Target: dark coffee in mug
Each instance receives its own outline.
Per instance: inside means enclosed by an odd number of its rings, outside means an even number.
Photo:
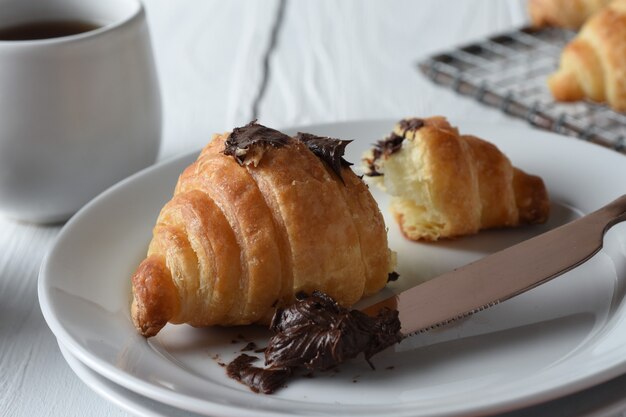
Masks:
[[[98,28],[101,26],[91,22],[72,20],[61,20],[57,21],[44,21],[24,23],[0,28],[0,41],[9,41],[32,40],[55,38],[74,35],[90,31]]]

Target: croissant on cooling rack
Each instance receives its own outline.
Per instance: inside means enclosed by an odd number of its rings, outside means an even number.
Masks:
[[[613,0],[529,0],[528,5],[529,12],[533,25],[537,27],[552,26],[574,29],[580,28],[588,18],[612,1]]]
[[[547,191],[541,178],[527,174],[513,166],[509,160],[495,145],[473,136],[462,135],[441,116],[422,119],[415,118],[401,120],[388,137],[380,141],[364,157],[367,175],[378,185],[392,196],[391,210],[404,235],[413,240],[434,240],[477,233],[481,229],[507,227],[544,222],[549,215],[549,201]]]
[[[203,149],[198,159],[181,174],[172,199],[164,206],[157,219],[147,256],[132,277],[132,319],[139,332],[146,337],[155,335],[167,323],[187,323],[193,326],[238,325],[269,321],[276,308],[291,303],[299,292],[323,291],[345,306],[352,305],[364,296],[375,293],[386,284],[395,264],[394,254],[388,249],[386,231],[382,216],[366,185],[352,171],[342,156],[348,142],[299,133],[296,139],[253,122],[228,134],[218,135]]]
[[[626,0],[616,0],[591,18],[587,22],[579,33],[563,50],[558,71],[549,78],[548,85],[555,99],[559,101],[575,101],[587,98],[599,102],[605,102],[614,109],[618,111],[626,111]]]

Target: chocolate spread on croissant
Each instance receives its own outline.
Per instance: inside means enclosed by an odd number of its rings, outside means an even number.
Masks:
[[[326,163],[343,182],[343,178],[341,174],[341,167],[348,167],[354,165],[343,158],[346,146],[353,141],[351,140],[342,140],[317,136],[312,134],[299,132],[295,138],[302,142],[319,158]]]
[[[249,152],[255,147],[261,145],[269,145],[275,147],[281,147],[286,145],[290,142],[290,137],[277,130],[258,124],[255,120],[242,127],[235,128],[226,140],[225,145],[224,154],[233,156],[242,166],[245,162]]]
[[[368,172],[364,174],[371,177],[384,175],[378,171],[375,162],[383,156],[388,156],[400,150],[402,146],[402,143],[405,138],[408,131],[416,131],[425,125],[423,119],[417,118],[411,118],[409,119],[402,119],[398,124],[403,133],[401,136],[393,132],[385,138],[376,142],[373,149],[372,158],[366,161],[368,170]]]
[[[234,157],[241,166],[252,162],[256,167],[262,155],[262,151],[258,149],[268,145],[278,148],[286,145],[293,139],[277,130],[259,124],[254,120],[246,125],[234,129],[225,142],[225,147],[223,153]],[[330,167],[343,182],[343,178],[341,174],[341,167],[348,167],[354,165],[343,158],[347,145],[353,141],[349,140],[342,140],[318,136],[311,134],[299,132],[295,138],[307,146],[313,153]]]
[[[385,309],[373,318],[357,310],[349,310],[341,306],[328,295],[315,291],[311,296],[299,295],[297,302],[288,307],[277,310],[272,321],[271,328],[276,333],[270,340],[265,352],[266,369],[252,366],[249,357],[241,355],[228,365],[228,375],[247,385],[255,392],[271,393],[280,386],[299,368],[322,371],[330,369],[363,353],[365,358],[372,367],[370,360],[373,355],[402,340],[398,311]]]
[[[400,129],[404,131],[405,135],[407,131],[412,130],[410,131],[415,131],[419,129],[424,126],[424,120],[419,118],[412,118],[408,119],[402,119],[399,123],[399,125]]]

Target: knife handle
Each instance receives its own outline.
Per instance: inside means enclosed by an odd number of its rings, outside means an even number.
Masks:
[[[622,196],[591,214],[590,216],[597,216],[604,221],[604,227],[602,231],[603,236],[612,226],[616,224],[626,220],[626,195],[622,195]]]
[[[591,213],[545,233],[542,244],[557,248],[561,251],[560,255],[562,266],[551,265],[555,269],[549,277],[551,279],[572,269],[587,261],[602,249],[606,232],[613,226],[626,220],[626,194]],[[531,245],[536,238],[515,246]],[[552,256],[559,256],[555,252]]]

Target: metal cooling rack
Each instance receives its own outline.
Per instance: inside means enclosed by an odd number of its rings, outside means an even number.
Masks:
[[[494,36],[483,41],[430,57],[418,63],[419,69],[435,83],[448,87],[461,94],[471,96],[481,103],[498,108],[507,114],[524,119],[533,125],[544,129],[590,141],[626,153],[626,114],[615,112],[606,106],[590,102],[562,103],[554,102],[546,83],[548,76],[556,70],[562,49],[576,34],[572,31],[554,28],[538,29],[527,28]]]

